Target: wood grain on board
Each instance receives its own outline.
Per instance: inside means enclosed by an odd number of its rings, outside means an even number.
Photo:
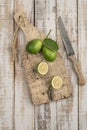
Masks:
[[[10,130],[14,129],[14,65],[11,61],[10,58],[11,60],[11,50],[10,52],[12,38],[13,32],[13,22],[11,13],[13,13],[13,0],[8,3],[7,0],[4,0],[3,5],[1,1],[0,2],[0,130]]]
[[[84,87],[79,86],[79,130],[83,130],[87,129],[87,0],[79,0],[78,3],[78,39],[79,47],[78,45],[79,55],[79,62],[81,63],[82,69],[83,70],[86,81],[86,83]]]

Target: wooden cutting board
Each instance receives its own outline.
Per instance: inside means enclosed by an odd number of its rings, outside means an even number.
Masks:
[[[31,95],[32,101],[35,104],[40,104],[47,103],[51,101],[57,100],[69,97],[72,93],[72,86],[69,75],[68,74],[65,68],[64,63],[62,57],[58,51],[57,58],[54,62],[47,62],[49,67],[49,71],[48,71],[47,75],[43,76],[40,76],[36,71],[35,73],[34,69],[38,63],[45,60],[42,54],[38,53],[37,55],[28,54],[24,49],[24,52],[22,56],[22,64],[24,68],[25,72],[25,76],[27,80],[29,87]],[[14,16],[14,18],[16,22],[20,27],[24,33],[25,35],[26,40],[26,44],[31,40],[37,38],[43,39],[47,36],[42,32],[41,32],[35,27],[30,23],[28,21],[24,13],[22,12],[17,12]],[[50,85],[50,81],[54,75],[55,77],[56,75],[60,76],[63,80],[63,84],[61,88],[57,90],[52,88]],[[19,23],[19,19],[20,20],[22,21],[20,25]]]

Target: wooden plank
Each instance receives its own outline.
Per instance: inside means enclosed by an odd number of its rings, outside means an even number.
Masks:
[[[13,26],[13,21],[10,17],[8,20],[8,17],[10,14],[8,10],[11,9],[12,9],[12,12],[10,13],[13,13],[13,1],[14,0],[10,1],[8,5],[4,5],[4,4],[2,6],[0,5],[0,126],[0,130],[13,130],[14,128],[14,66],[11,61],[10,58],[11,60],[11,55],[10,51],[9,47],[10,48],[12,43],[11,40],[12,42]],[[0,4],[1,4],[4,2],[2,2],[0,0]],[[8,0],[4,0],[5,3]]]
[[[15,63],[15,130],[21,129],[22,130],[34,130],[34,107],[31,102],[30,91],[29,93],[28,84],[27,86],[26,81],[24,77],[23,68],[21,66],[21,56],[24,50],[25,46],[24,46],[26,42],[25,39],[23,32],[20,29],[18,37],[18,61],[19,62]],[[26,3],[25,0],[16,0],[15,3],[15,11],[20,10],[22,9],[25,12],[28,19],[29,20],[33,19],[32,18],[31,14],[33,14],[32,11],[32,4],[33,0],[26,0]]]
[[[36,27],[38,27],[42,32],[43,30],[46,34],[48,33],[51,28],[52,30],[52,34],[51,32],[50,37],[56,40],[56,4],[55,0],[49,1],[51,0],[42,0],[44,1],[39,0],[35,0],[35,23]],[[36,106],[35,109],[35,130],[56,130],[56,102],[52,102],[52,103],[44,105]]]
[[[79,51],[79,60],[81,64],[84,75],[85,76],[86,82],[85,86],[81,87],[80,85],[79,90],[79,130],[83,130],[87,129],[87,0],[79,0],[78,3],[78,35]]]
[[[13,0],[10,2],[11,1],[6,1],[6,0],[2,2],[0,0],[0,20],[8,20],[9,18],[9,20],[13,19],[13,3],[14,5]],[[10,4],[10,9],[9,7]],[[5,4],[5,2],[6,2],[6,3]]]
[[[5,5],[10,3],[10,0],[0,0],[0,5]]]
[[[64,129],[71,130],[78,130],[78,87],[76,77],[74,72],[71,66],[71,64],[69,60],[67,60],[65,49],[64,50],[63,44],[60,38],[60,34],[58,30],[58,27],[57,29],[58,42],[60,45],[60,51],[63,56],[65,63],[67,69],[70,75],[73,86],[73,94],[70,98],[63,100],[58,101],[57,104],[57,129],[60,130],[66,130]],[[72,43],[72,45],[75,51],[77,57],[77,52],[78,48],[77,43],[77,1],[75,0],[71,1],[73,0],[57,0],[57,17],[60,16],[61,16],[64,22],[65,26],[67,30]]]

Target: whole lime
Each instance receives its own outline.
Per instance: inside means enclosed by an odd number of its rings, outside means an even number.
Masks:
[[[43,47],[42,52],[44,57],[47,61],[51,61],[50,62],[55,60],[57,56],[57,52],[55,51],[53,51],[45,47]]]
[[[41,50],[42,46],[42,41],[39,39],[35,39],[31,41],[26,45],[26,51],[31,54],[35,54],[39,52]]]

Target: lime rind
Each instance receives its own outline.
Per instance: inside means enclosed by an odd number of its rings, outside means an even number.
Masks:
[[[56,44],[56,40],[55,42],[54,40],[50,38],[46,38],[45,40],[44,38],[43,44],[44,46],[53,51],[57,51],[59,48],[57,42]]]
[[[57,58],[57,52],[55,51],[53,51],[45,47],[43,47],[42,52],[44,57],[47,61],[52,62]]]
[[[34,39],[29,42],[28,43],[26,46],[26,51],[31,54],[37,54],[39,51],[40,53],[40,51],[42,47],[42,40],[38,39]]]

